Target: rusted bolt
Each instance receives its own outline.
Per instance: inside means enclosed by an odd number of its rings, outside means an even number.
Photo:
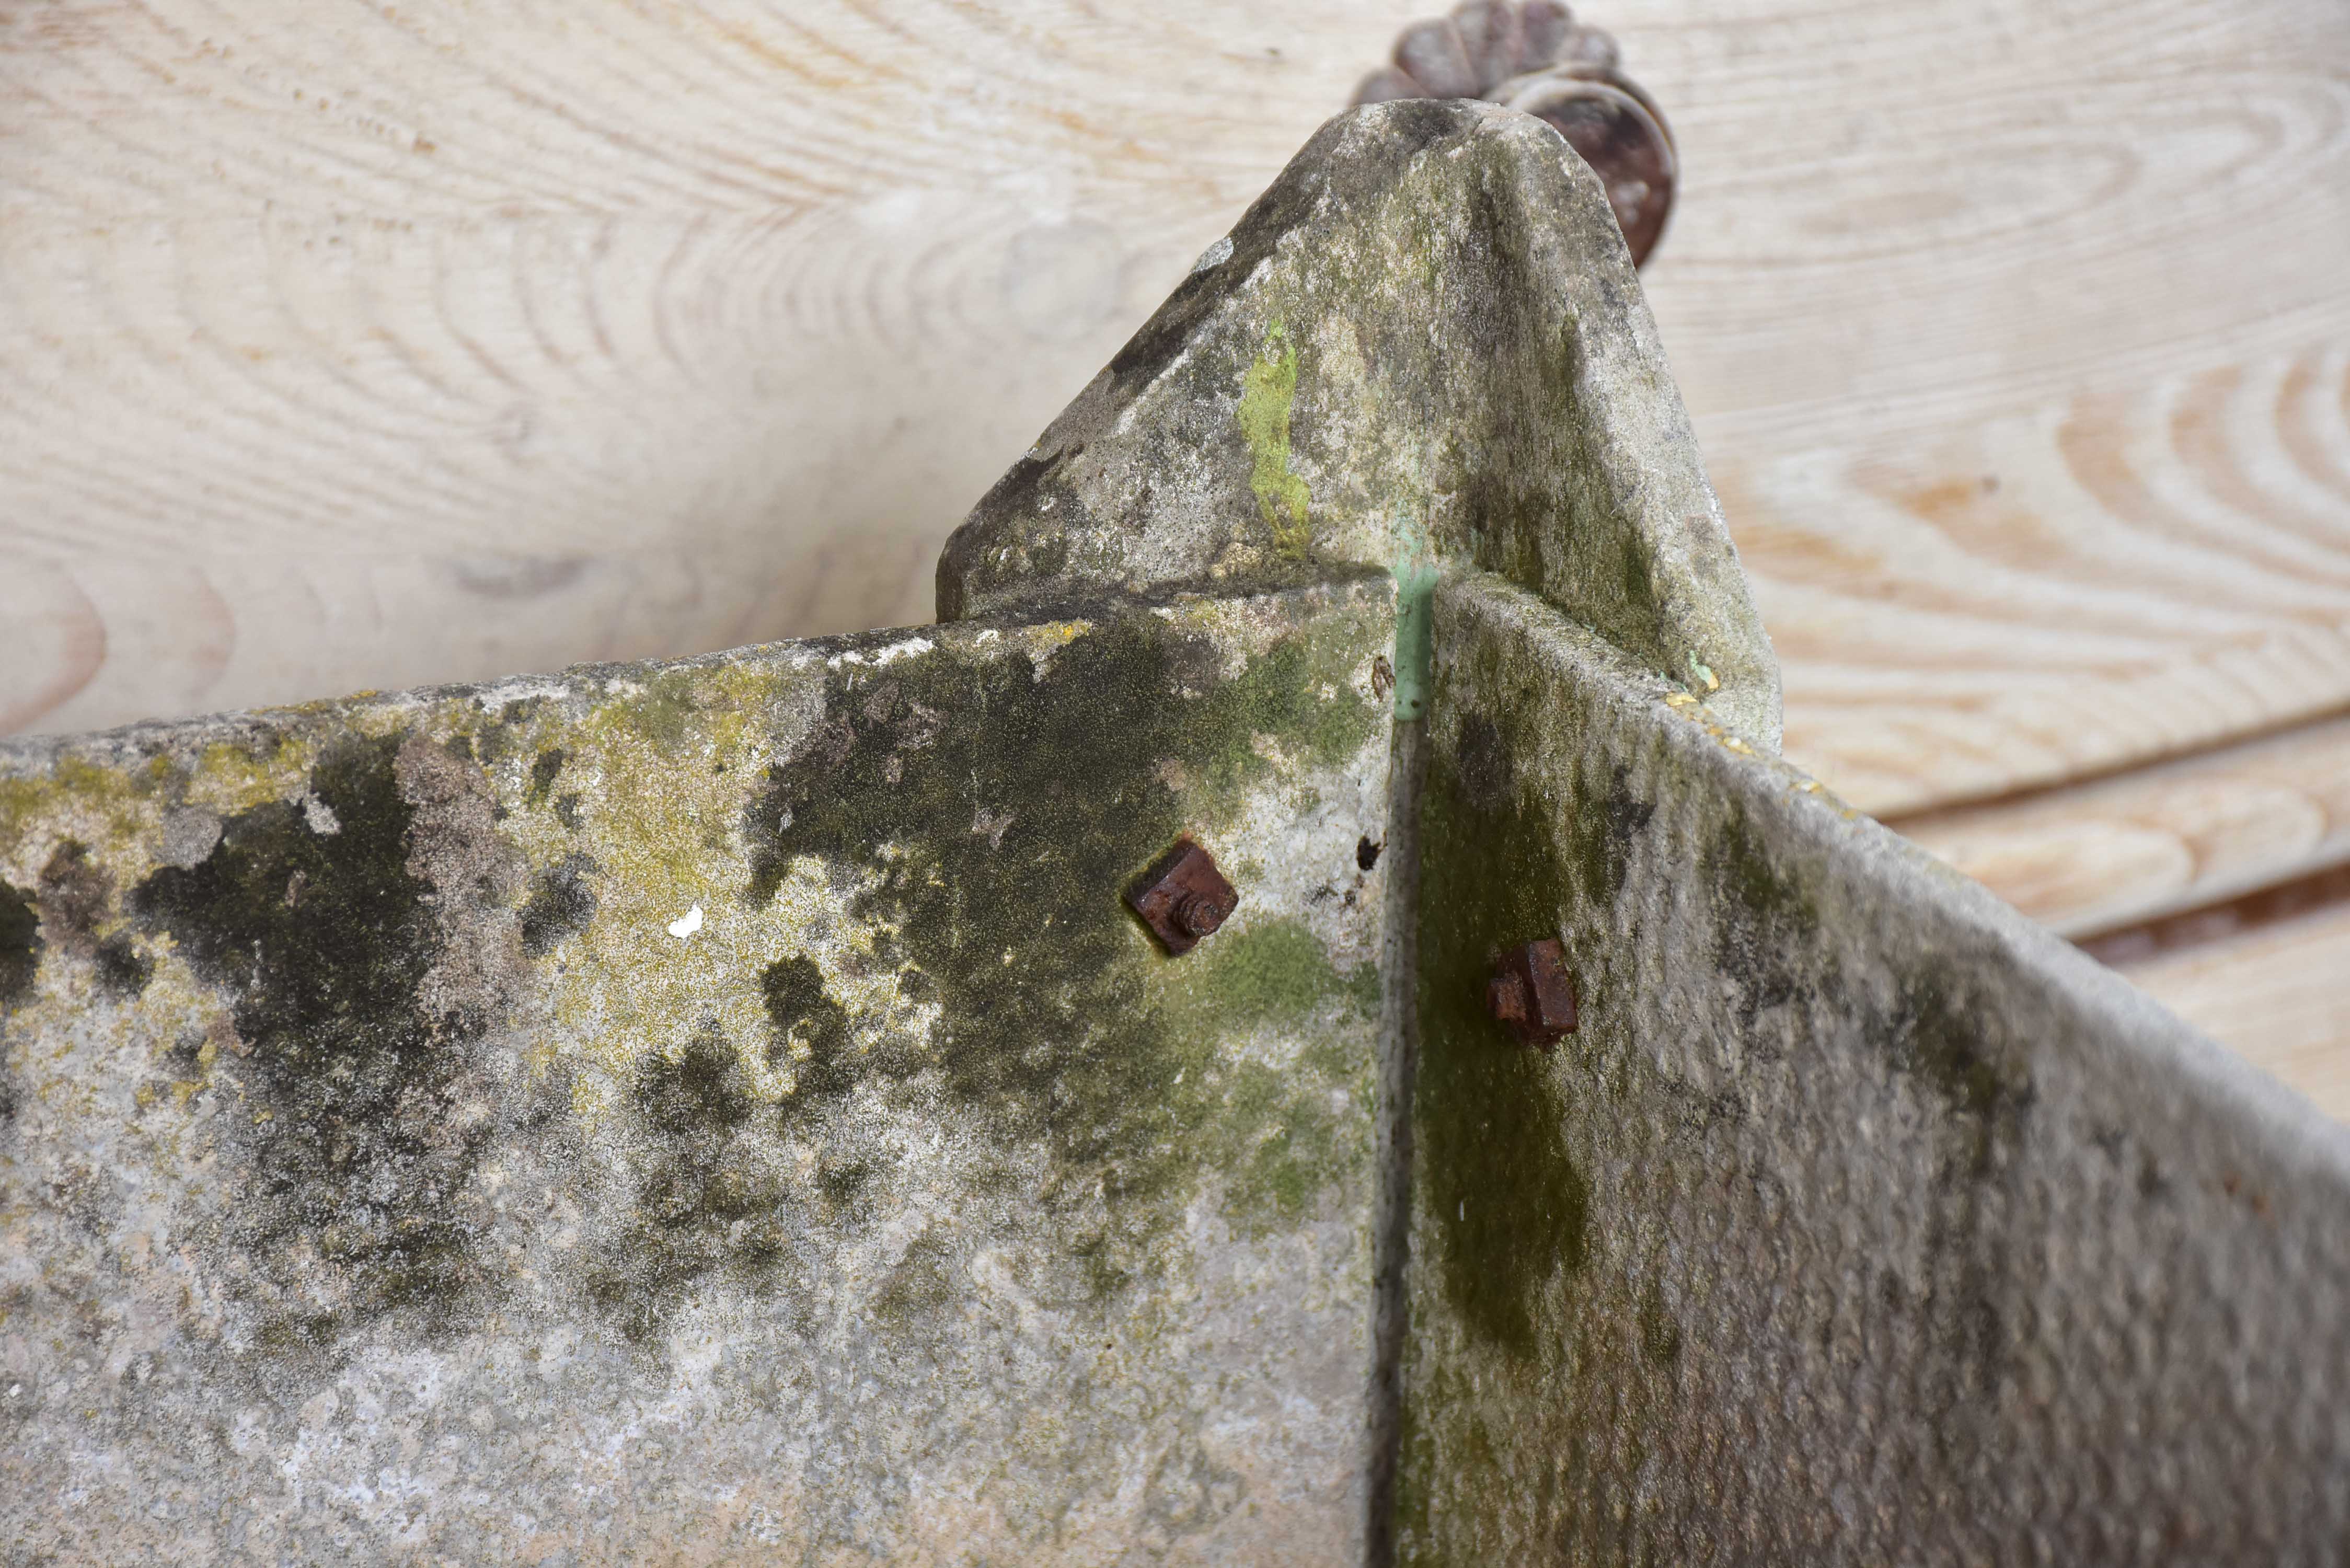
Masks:
[[[1221,925],[1228,911],[1225,906],[1214,896],[1196,893],[1184,896],[1174,909],[1174,921],[1195,939],[1212,934]]]
[[[1576,996],[1562,944],[1556,939],[1543,939],[1511,950],[1497,962],[1488,986],[1487,1002],[1490,1014],[1523,1043],[1548,1050],[1577,1027]]]
[[[1389,65],[1364,78],[1355,97],[1357,104],[1413,98],[1482,98],[1535,116],[1551,125],[1597,174],[1636,266],[1645,262],[1661,237],[1674,198],[1678,170],[1674,141],[1659,107],[1620,69],[1618,48],[1609,34],[1575,21],[1565,5],[1551,0],[1461,0],[1449,17],[1413,24],[1398,38]]]
[[[1237,907],[1238,893],[1218,869],[1207,850],[1185,837],[1149,868],[1126,891],[1126,900],[1170,955],[1180,955],[1219,929]]]

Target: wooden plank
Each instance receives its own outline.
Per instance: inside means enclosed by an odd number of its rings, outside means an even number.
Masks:
[[[2325,867],[2350,863],[2350,715],[2213,752],[2009,801],[1898,819],[1892,826],[2043,923],[2070,937],[2088,936],[2225,900]]]
[[[946,530],[1377,58],[1418,2],[1098,8],[1076,0],[813,0],[779,15],[726,3],[643,9],[610,0],[508,6],[65,2],[0,20],[0,609],[18,635],[0,670],[0,724],[43,729],[927,617],[927,562]],[[1619,0],[1590,9],[1672,115],[1687,163],[1681,209],[1648,275],[1651,298],[1788,670],[1790,753],[1870,811],[1919,811],[2214,745],[2350,703],[2350,35],[2326,0],[1849,5]]]
[[[2350,452],[2337,404],[2350,389],[2348,340],[2280,358],[2152,380],[2140,394],[2096,394],[1985,419],[1907,448],[1809,449],[1769,461],[1713,463],[1786,672],[1789,752],[1879,815],[1993,796],[2194,751],[2340,709],[2350,689],[2350,499],[2312,495],[2277,434],[2286,422],[2324,427],[2326,451]],[[2190,444],[2215,425],[2233,449],[2197,452]]]
[[[2186,1019],[2305,1095],[2330,1116],[2350,1122],[2350,901],[2335,901],[2292,919],[2256,927],[2230,937],[2116,963],[2124,974]]]

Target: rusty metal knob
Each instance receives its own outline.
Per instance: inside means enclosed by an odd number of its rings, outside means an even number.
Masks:
[[[1488,994],[1489,1012],[1495,1020],[1514,1031],[1530,1021],[1531,1001],[1525,982],[1519,975],[1504,974],[1489,981]]]
[[[1548,1050],[1578,1027],[1577,1002],[1573,978],[1567,969],[1563,944],[1555,939],[1539,939],[1499,956],[1486,991],[1488,1013],[1521,1042]]]
[[[1195,938],[1202,938],[1211,934],[1221,927],[1229,911],[1220,900],[1209,894],[1194,893],[1184,898],[1178,907],[1175,918],[1183,929]]]
[[[1180,839],[1127,888],[1124,898],[1170,956],[1180,956],[1220,928],[1237,908],[1238,894],[1205,848],[1187,837]]]
[[[1479,98],[1534,115],[1550,124],[1598,175],[1636,266],[1644,263],[1660,239],[1672,205],[1679,171],[1674,144],[1660,108],[1619,68],[1619,49],[1609,34],[1575,22],[1566,7],[1551,0],[1464,0],[1448,17],[1415,23],[1398,38],[1389,65],[1366,78],[1356,93],[1357,105],[1408,98]]]

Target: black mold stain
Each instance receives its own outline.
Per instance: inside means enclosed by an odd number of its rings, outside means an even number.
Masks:
[[[2011,1255],[2003,1241],[2016,1221],[2007,1158],[2024,1139],[2034,1093],[2021,1049],[2004,1034],[2002,999],[1983,992],[1982,970],[1963,952],[1923,951],[1903,955],[1893,968],[1891,1005],[1869,1002],[1872,988],[1846,985],[1822,937],[1819,904],[1797,869],[1769,847],[1742,811],[1731,809],[1719,823],[1702,862],[1717,911],[1713,960],[1735,989],[1736,1023],[1750,1059],[1768,1060],[1780,1054],[1764,1015],[1783,1012],[1788,1031],[1830,1031],[1884,1044],[1893,1068],[1916,1081],[1932,1105],[1928,1125],[1936,1166],[1924,1244],[1910,1285],[1886,1272],[1906,1312],[1915,1311],[1943,1348],[1928,1370],[1937,1442],[1946,1459],[1959,1459],[1982,1439],[1990,1405],[2014,1362],[2008,1338],[2015,1304],[2033,1298],[2034,1258]]]
[[[86,957],[95,950],[97,926],[105,919],[111,902],[112,881],[103,869],[90,860],[87,846],[69,839],[57,848],[40,873],[38,903],[41,919],[52,940]]]
[[[103,990],[118,997],[134,996],[143,991],[152,973],[152,961],[133,947],[127,934],[119,934],[98,944],[94,956],[99,981]]]
[[[562,940],[586,929],[598,909],[598,898],[586,878],[598,869],[595,861],[586,854],[575,853],[538,874],[519,917],[524,953],[532,958],[542,957]]]
[[[1627,877],[1635,840],[1646,830],[1654,814],[1654,805],[1638,797],[1630,788],[1628,767],[1617,763],[1596,789],[1587,787],[1580,794],[1577,809],[1567,815],[1566,867],[1583,898],[1596,908],[1608,908],[1620,897]]]
[[[1681,1353],[1681,1334],[1664,1300],[1661,1290],[1653,1281],[1643,1293],[1638,1313],[1638,1332],[1642,1356],[1648,1366],[1659,1370],[1669,1369],[1678,1363]]]
[[[40,921],[51,942],[62,950],[93,961],[100,990],[116,997],[133,996],[144,988],[152,971],[152,961],[136,950],[126,931],[101,940],[96,933],[113,909],[112,877],[90,857],[87,845],[68,839],[53,853],[39,877],[37,904]]]
[[[634,1163],[635,1189],[631,1215],[589,1279],[589,1294],[637,1344],[652,1339],[695,1282],[715,1272],[738,1282],[754,1282],[785,1260],[790,1246],[792,1194],[789,1174],[773,1163],[778,1151],[771,1140],[755,1136],[773,1113],[746,1092],[737,1050],[713,1024],[697,1033],[675,1059],[654,1056],[642,1065],[633,1090],[634,1109],[644,1135]]]
[[[41,940],[34,900],[27,893],[0,882],[0,1011],[11,1008],[30,993],[36,971]]]
[[[163,1056],[163,1062],[177,1081],[199,1080],[203,1073],[203,1049],[207,1038],[205,1031],[191,1028],[182,1032]]]
[[[1552,1281],[1581,1272],[1588,1258],[1591,1189],[1567,1146],[1570,1115],[1543,1053],[1517,1044],[1485,1012],[1485,984],[1500,951],[1559,929],[1562,899],[1580,895],[1605,905],[1621,888],[1631,837],[1648,820],[1647,808],[1627,794],[1623,773],[1596,781],[1592,800],[1563,810],[1521,794],[1509,739],[1491,717],[1464,714],[1455,749],[1435,748],[1423,796],[1420,1017],[1423,1034],[1415,1122],[1420,1147],[1415,1168],[1438,1240],[1436,1262],[1447,1298],[1468,1329],[1487,1343],[1529,1359],[1537,1357],[1536,1311]],[[1554,831],[1561,818],[1575,825],[1568,840]]]
[[[198,972],[234,999],[235,1031],[251,1053],[236,1070],[264,1119],[249,1134],[247,1189],[229,1212],[265,1277],[259,1294],[265,1344],[320,1345],[356,1324],[398,1308],[415,1307],[433,1328],[460,1320],[484,1276],[472,1251],[476,1233],[456,1200],[477,1162],[489,1124],[456,1116],[467,1066],[464,1046],[479,1018],[431,1015],[420,990],[442,947],[428,885],[409,870],[412,808],[402,800],[394,771],[397,739],[341,742],[319,759],[309,791],[333,812],[340,829],[330,836],[313,833],[297,804],[272,802],[229,818],[213,852],[194,867],[160,869],[136,891],[134,909],[172,933]],[[313,1252],[339,1283],[323,1295],[296,1288],[303,1259]]]
[[[827,993],[819,968],[803,954],[776,961],[762,973],[762,991],[775,1033],[769,1054],[780,1064],[791,1062],[795,1074],[795,1109],[835,1098],[852,1088],[858,1075],[849,1055],[851,1044],[847,1011]]]
[[[1484,714],[1472,712],[1462,719],[1458,743],[1458,773],[1462,796],[1472,808],[1484,814],[1506,811],[1513,793],[1514,771],[1510,753],[1496,724]]]
[[[910,1318],[938,1313],[951,1304],[962,1293],[954,1273],[955,1256],[951,1246],[933,1231],[926,1231],[912,1241],[883,1282],[873,1302],[874,1314],[887,1323],[900,1324]]]
[[[2017,1142],[2034,1096],[2029,1077],[2013,1053],[1989,1034],[1991,1022],[2001,1015],[1991,998],[1966,995],[1968,981],[1957,970],[1919,963],[1903,981],[1890,1034],[1897,1042],[1897,1064],[1926,1080],[1943,1101],[1947,1113],[1944,1125],[1955,1140],[1956,1173],[1976,1179],[1991,1174],[1997,1148]]]
[[[501,762],[512,749],[513,740],[504,723],[496,715],[487,715],[485,707],[477,699],[473,706],[487,716],[488,722],[473,737],[474,751],[481,762],[486,764]]]
[[[1929,956],[1913,960],[1900,984],[1894,1015],[1870,1023],[1872,1036],[1893,1039],[1895,1065],[1922,1081],[1941,1103],[1931,1130],[1938,1160],[1923,1258],[1922,1309],[1945,1354],[1933,1364],[1935,1385],[1925,1390],[1939,1414],[1934,1437],[1947,1458],[1967,1455],[1982,1440],[1999,1389],[2014,1367],[2009,1339],[2010,1319],[2040,1293],[2035,1276],[2043,1266],[2033,1248],[2014,1254],[2005,1243],[2016,1222],[2007,1158],[2022,1143],[2035,1095],[2020,1052],[2002,1035],[2000,999],[1981,992],[1980,979],[1953,958]]]
[[[1846,985],[1821,935],[1820,906],[1798,871],[1770,848],[1742,810],[1732,809],[1719,823],[1702,862],[1717,911],[1713,960],[1735,989],[1736,1024],[1750,1059],[1769,1060],[1781,1054],[1764,1015],[1783,1012],[1787,1030],[1848,1032],[1857,1040],[1885,1042],[1892,1067],[1916,1081],[1934,1105],[1928,1123],[1937,1165],[1917,1282],[1905,1292],[1945,1349],[1933,1367],[1937,1442],[1954,1456],[1980,1438],[1970,1414],[1983,1411],[2013,1359],[2008,1345],[2010,1302],[2031,1299],[2033,1260],[2007,1256],[2002,1239],[2013,1222],[2005,1157],[2022,1143],[2034,1093],[2020,1051],[2002,1033],[2006,1011],[1962,953],[1927,951],[1905,955],[1894,968],[1890,1006],[1869,1002],[1870,988]]]
[[[1719,914],[1714,926],[1713,961],[1736,989],[1739,1033],[1752,1043],[1758,1021],[1766,1011],[1792,1005],[1804,1012],[1816,1002],[1822,979],[1819,965],[1828,961],[1816,940],[1820,917],[1813,895],[1774,859],[1741,806],[1728,808],[1700,861]],[[1758,1053],[1767,1058],[1780,1054],[1773,1044]]]
[[[529,804],[537,805],[546,799],[557,776],[567,760],[566,749],[556,747],[542,752],[534,762],[525,797]]]
[[[870,1166],[861,1161],[827,1161],[819,1165],[816,1179],[817,1189],[827,1199],[837,1207],[853,1203],[865,1190],[873,1177]]]
[[[817,1116],[853,1083],[889,1089],[919,1075],[995,1122],[1008,1142],[1042,1137],[1054,1155],[1045,1202],[1071,1220],[1065,1233],[1100,1293],[1117,1291],[1138,1269],[1200,1158],[1183,1141],[1211,1116],[1205,1066],[1209,1044],[1152,1014],[1135,968],[1136,942],[1118,890],[1180,832],[1211,819],[1272,766],[1249,745],[1254,732],[1326,763],[1352,754],[1370,736],[1376,712],[1348,687],[1324,701],[1311,634],[1274,645],[1225,680],[1218,648],[1140,613],[1103,625],[1035,662],[1024,655],[971,662],[946,650],[883,672],[845,665],[828,679],[825,720],[789,762],[773,766],[742,821],[752,856],[746,896],[766,904],[795,855],[877,869],[880,882],[852,898],[852,913],[890,931],[876,957],[942,1007],[930,1049],[917,1057],[883,1040],[845,1069],[849,1031],[806,960],[785,960],[763,978],[777,1046],[790,1054],[802,1086],[782,1116]],[[899,824],[987,822],[971,834],[901,833]],[[1162,769],[1179,758],[1190,785],[1180,795]],[[877,859],[877,845],[915,846]]]

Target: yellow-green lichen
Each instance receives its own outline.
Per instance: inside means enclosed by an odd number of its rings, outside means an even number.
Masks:
[[[893,1127],[959,1141],[962,1191],[1051,1213],[1059,1262],[1106,1301],[1181,1250],[1181,1213],[1204,1190],[1246,1236],[1325,1216],[1364,1193],[1372,1087],[1368,909],[1333,904],[1307,919],[1252,910],[1187,962],[1161,955],[1118,900],[1125,881],[1183,832],[1215,840],[1247,878],[1334,787],[1362,800],[1380,727],[1370,663],[1389,638],[1389,600],[1367,583],[1259,602],[1183,600],[1091,621],[954,629],[485,692],[370,703],[234,732],[169,770],[60,770],[44,779],[43,826],[120,803],[89,863],[111,867],[123,900],[97,935],[132,932],[155,977],[124,1026],[163,1044],[135,1103],[163,1129],[204,1095],[235,1099],[227,1158],[278,1195],[238,1220],[263,1281],[323,1272],[334,1287],[312,1300],[257,1285],[271,1344],[320,1349],[386,1313],[462,1325],[494,1299],[479,1235],[494,1120],[460,1111],[493,1059],[519,1063],[506,1088],[594,1148],[611,1206],[576,1278],[613,1323],[649,1345],[681,1303],[704,1288],[780,1289],[806,1229],[868,1227],[904,1179]],[[952,1260],[912,1249],[873,1306],[910,1333],[928,1319]],[[215,813],[215,839],[158,861],[168,812]],[[36,954],[42,1010],[98,985]],[[1353,827],[1330,847],[1334,880],[1356,875]]]
[[[1235,418],[1253,460],[1250,483],[1277,554],[1298,561],[1306,557],[1313,535],[1309,519],[1310,492],[1304,479],[1290,470],[1291,424],[1299,371],[1297,347],[1286,341],[1283,325],[1277,318],[1267,332],[1265,350],[1246,369]]]

